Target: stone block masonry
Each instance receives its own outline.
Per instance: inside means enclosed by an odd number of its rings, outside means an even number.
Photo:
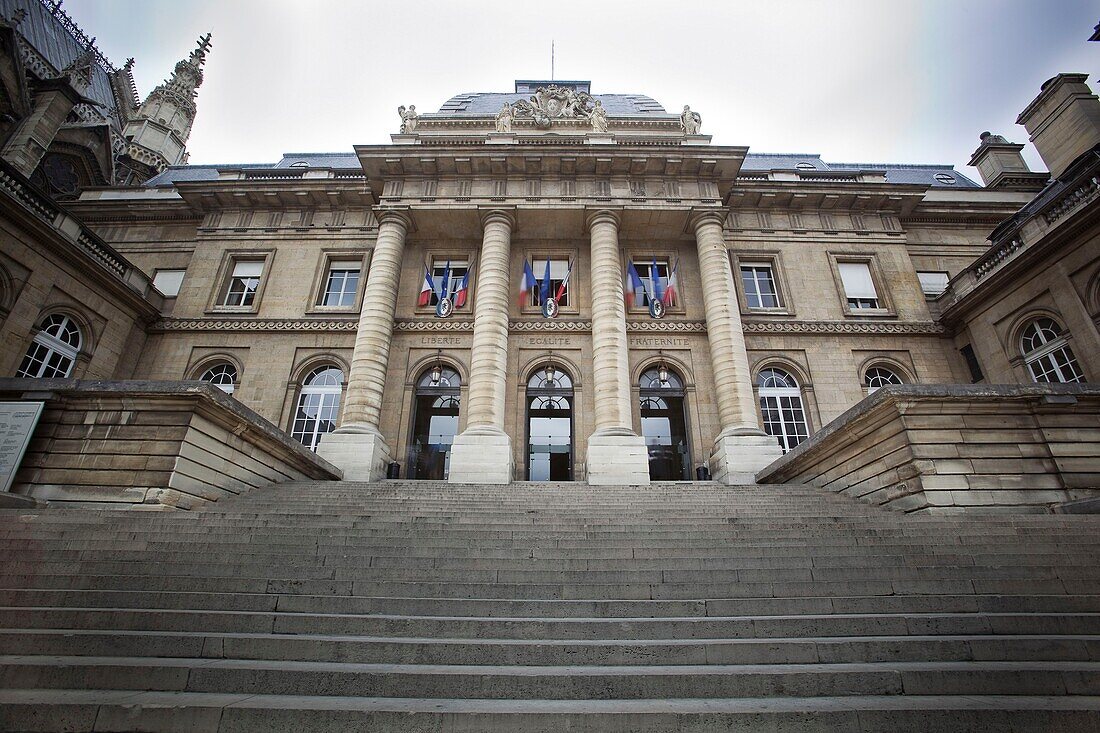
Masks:
[[[286,480],[341,478],[341,472],[255,413],[211,385],[194,382],[167,382],[0,379],[0,399],[44,400],[46,406],[14,483],[13,492],[51,502],[110,508],[159,509],[197,509],[227,497]]]
[[[756,474],[761,483],[808,483],[903,512],[954,513],[974,510],[1036,512],[1067,501],[1100,496],[1100,387],[1085,385],[1043,385],[1017,386],[906,385],[881,389],[837,418],[803,444]]]

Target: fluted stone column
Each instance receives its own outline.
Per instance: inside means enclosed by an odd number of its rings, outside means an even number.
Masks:
[[[723,234],[724,210],[706,210],[693,214],[692,224],[696,237],[706,320],[721,430],[715,442],[711,463],[715,479],[730,484],[755,484],[755,473],[782,455],[778,440],[762,431],[759,426],[740,314]]]
[[[378,429],[389,359],[401,266],[406,236],[412,224],[406,211],[387,210],[379,213],[378,235],[371,259],[356,336],[350,372],[348,376],[340,428],[323,437],[318,447],[318,454],[343,469],[345,480],[375,480],[384,477],[391,450]]]
[[[618,243],[619,217],[611,210],[600,210],[590,215],[588,221],[591,238],[592,355],[595,408],[594,431],[589,438],[587,450],[587,479],[590,484],[649,484],[648,452],[643,439],[632,430],[631,396],[623,284],[623,272]]]
[[[491,209],[482,214],[483,238],[474,294],[475,309],[467,403],[462,406],[467,418],[467,428],[453,441],[450,462],[449,482],[455,483],[506,484],[511,481],[513,472],[513,457],[510,438],[503,430],[507,373],[510,239],[515,217],[508,211],[503,209]]]

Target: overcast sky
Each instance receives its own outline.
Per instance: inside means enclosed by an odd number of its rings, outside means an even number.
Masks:
[[[951,163],[976,180],[976,170],[965,167],[983,129],[1026,143],[1026,133],[1014,120],[1047,78],[1059,72],[1095,73],[1100,45],[1086,42],[1100,16],[1100,2],[1080,0],[879,0],[712,2],[610,2],[562,0],[551,2],[473,2],[312,0],[66,0],[64,7],[118,67],[132,55],[139,92],[144,96],[168,75],[175,62],[189,53],[199,35],[212,30],[213,45],[198,98],[198,115],[188,147],[192,163],[275,162],[283,152],[351,151],[352,145],[387,142],[398,127],[397,106],[415,104],[421,112],[433,111],[457,92],[512,91],[514,79],[549,78],[551,40],[556,46],[555,78],[591,80],[593,93],[643,93],[674,111],[688,103],[703,116],[703,133],[713,134],[715,144],[746,145],[754,152],[820,153],[827,161]],[[1033,169],[1045,169],[1030,144],[1024,153]]]

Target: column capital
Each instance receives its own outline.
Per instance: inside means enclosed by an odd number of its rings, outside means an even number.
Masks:
[[[415,232],[416,228],[411,215],[411,211],[406,207],[397,208],[376,206],[372,210],[380,224],[400,224],[406,232],[412,231]]]
[[[722,227],[724,226],[728,213],[728,209],[724,208],[694,208],[689,212],[688,223],[691,231],[697,231],[700,226],[712,223]]]
[[[478,212],[481,224],[484,229],[491,221],[502,221],[507,223],[511,229],[515,230],[516,222],[515,207],[510,206],[506,207],[497,206],[489,207],[479,207]]]
[[[621,227],[621,217],[619,209],[601,208],[599,209],[587,209],[585,221],[587,230],[591,230],[595,224],[605,222],[612,222],[617,230]]]

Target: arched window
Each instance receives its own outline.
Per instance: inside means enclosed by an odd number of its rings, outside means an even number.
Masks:
[[[869,396],[882,387],[890,385],[900,385],[904,383],[902,379],[895,371],[883,366],[874,366],[866,370],[864,377],[864,385]]]
[[[778,438],[784,451],[788,452],[808,437],[808,427],[798,382],[792,375],[782,369],[771,367],[761,371],[757,379],[761,411],[764,429],[768,434]]]
[[[69,376],[75,363],[82,341],[81,331],[70,316],[59,313],[55,313],[44,318],[40,324],[40,330],[35,336],[16,374],[17,377],[38,378],[64,378]]]
[[[314,370],[304,379],[294,415],[291,435],[311,450],[316,450],[322,435],[333,431],[336,427],[343,381],[343,373],[339,368],[332,366],[323,366]]]
[[[1066,332],[1052,318],[1040,317],[1029,323],[1022,331],[1020,348],[1032,378],[1037,382],[1056,382],[1060,383],[1085,382],[1084,375],[1067,341]]]
[[[207,368],[200,377],[200,380],[212,384],[228,394],[232,395],[238,383],[238,374],[235,366],[227,362],[219,362]]]

